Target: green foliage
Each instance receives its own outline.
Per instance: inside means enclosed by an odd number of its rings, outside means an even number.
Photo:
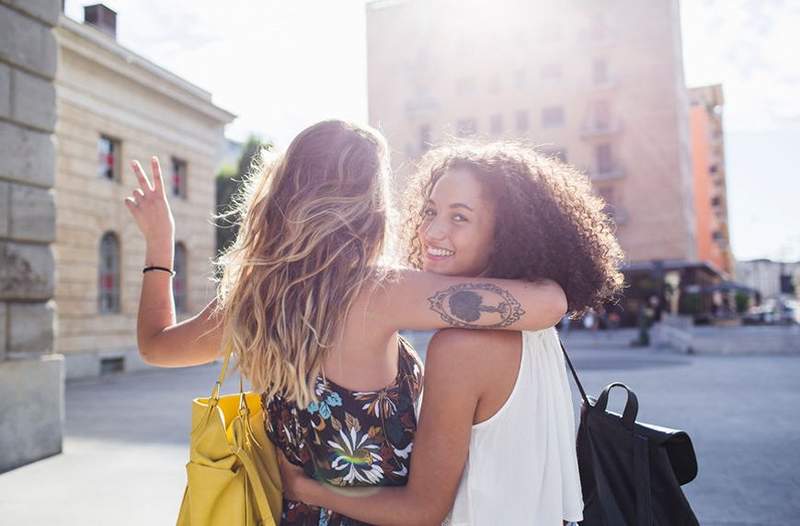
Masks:
[[[216,215],[221,214],[230,210],[234,203],[234,197],[241,192],[248,173],[262,148],[268,149],[272,147],[271,143],[265,142],[259,136],[251,135],[244,145],[236,166],[223,166],[216,178]],[[238,233],[240,217],[232,216],[228,218],[218,219],[216,223],[216,249],[218,255],[234,241]]]
[[[679,314],[686,314],[695,315],[701,313],[702,304],[701,301],[701,297],[699,293],[687,293],[685,292],[681,294],[679,304]]]
[[[748,294],[741,292],[737,292],[735,295],[735,299],[736,309],[737,313],[742,313],[746,312],[749,306],[750,302],[750,297]]]

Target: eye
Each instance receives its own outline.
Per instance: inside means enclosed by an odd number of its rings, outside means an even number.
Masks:
[[[435,210],[431,209],[433,208],[428,208],[424,210],[423,209],[422,216],[426,218],[435,216],[436,214]]]
[[[454,214],[452,217],[454,221],[459,222],[466,222],[468,221],[466,217],[461,214]]]

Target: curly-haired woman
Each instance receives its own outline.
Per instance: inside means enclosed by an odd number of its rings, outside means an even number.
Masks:
[[[331,490],[328,486],[307,479],[284,463],[285,488],[298,499],[335,509],[363,521],[385,525],[435,524],[445,519],[452,525],[561,525],[563,521],[582,521],[582,498],[575,451],[572,401],[558,338],[554,327],[536,331],[472,331],[452,328],[436,333],[427,347],[425,389],[409,482],[404,488],[373,489],[359,494]],[[416,180],[409,231],[411,265],[444,275],[557,281],[566,293],[569,309],[576,314],[610,299],[622,286],[621,251],[600,199],[593,195],[588,180],[573,168],[518,144],[498,143],[488,145],[464,144],[443,147],[429,152]],[[466,317],[477,312],[466,297],[452,306]]]
[[[212,362],[230,345],[237,358],[236,366],[255,391],[263,393],[267,432],[282,452],[307,473],[339,486],[405,485],[417,420],[414,411],[421,384],[421,369],[412,349],[398,336],[398,330],[461,327],[481,329],[532,330],[553,326],[566,311],[565,293],[552,279],[536,281],[452,277],[411,270],[388,270],[379,264],[386,238],[390,236],[386,144],[375,130],[336,120],[320,122],[301,132],[281,156],[253,171],[231,214],[241,222],[236,240],[217,261],[223,271],[216,298],[193,318],[176,324],[170,281],[173,259],[174,225],[157,160],[152,161],[153,183],[136,162],[133,166],[140,186],[125,202],[145,237],[147,253],[138,317],[138,345],[145,362],[169,368]],[[282,524],[358,524],[347,517],[294,501],[284,501]]]

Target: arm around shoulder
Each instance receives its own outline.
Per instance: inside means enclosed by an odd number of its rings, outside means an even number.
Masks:
[[[545,279],[534,282],[502,279],[455,277],[411,270],[396,271],[393,277],[382,282],[369,293],[369,314],[377,325],[393,330],[402,329],[415,329],[419,330],[451,328],[517,330],[537,330],[554,326],[567,311],[567,298],[562,288],[554,281]]]
[[[468,453],[473,417],[483,386],[480,371],[480,360],[470,360],[480,352],[480,344],[473,339],[474,331],[448,330],[437,333],[430,343],[426,362],[425,393],[415,439],[407,486],[362,488],[356,491],[330,487],[308,479],[291,481],[288,485],[296,497],[305,502],[337,511],[361,521],[388,526],[439,525],[451,509]],[[303,477],[301,472],[294,478]]]

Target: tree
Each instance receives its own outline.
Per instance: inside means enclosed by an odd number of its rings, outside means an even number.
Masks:
[[[229,211],[234,204],[233,200],[236,195],[240,193],[250,169],[262,149],[270,149],[272,144],[263,140],[259,136],[251,135],[244,144],[235,170],[230,167],[224,167],[216,177],[216,213],[218,217],[222,214]],[[238,233],[240,218],[233,216],[218,219],[216,223],[216,250],[217,256],[234,241]]]

